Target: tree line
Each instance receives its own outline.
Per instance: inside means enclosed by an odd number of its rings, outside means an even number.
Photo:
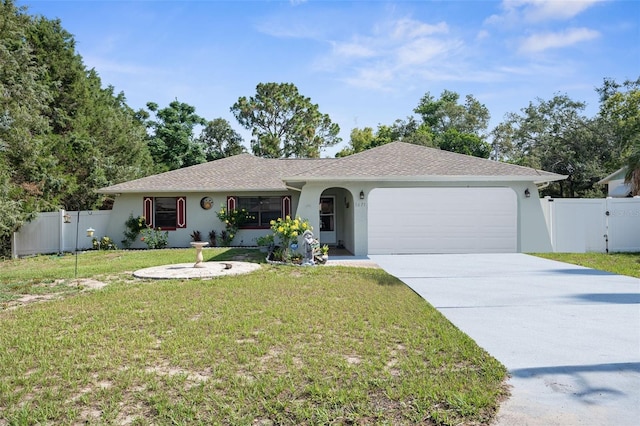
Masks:
[[[0,0],[0,251],[7,248],[10,234],[41,211],[110,208],[112,200],[94,192],[98,188],[162,172],[234,155],[247,151],[242,136],[223,118],[208,120],[198,115],[194,107],[176,100],[163,108],[153,101],[137,112],[128,106],[124,93],[116,93],[111,85],[104,86],[97,72],[86,67],[76,49],[74,37],[65,30],[59,20],[29,15],[26,7],[17,7],[13,0]],[[640,189],[640,80],[619,82],[606,79],[598,90],[601,108],[595,117],[584,116],[586,105],[560,94],[549,100],[537,99],[517,113],[508,114],[503,122],[489,131],[490,112],[471,94],[461,99],[458,93],[446,90],[437,97],[428,92],[421,98],[412,114],[393,123],[351,130],[349,144],[336,155],[345,156],[393,141],[403,141],[532,167],[567,175],[568,180],[550,185],[544,194],[560,197],[602,196],[602,190],[593,186],[595,182],[623,165],[629,165],[629,175]],[[272,158],[318,158],[324,149],[340,143],[340,128],[292,83],[259,83],[253,96],[240,98],[229,108],[240,126],[252,132],[248,147],[254,155]]]

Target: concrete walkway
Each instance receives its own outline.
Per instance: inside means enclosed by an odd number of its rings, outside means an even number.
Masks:
[[[497,425],[638,425],[640,417],[640,280],[521,254],[480,255],[424,255],[370,256],[373,261],[408,285],[507,367],[511,375],[512,397],[502,405],[498,415]]]

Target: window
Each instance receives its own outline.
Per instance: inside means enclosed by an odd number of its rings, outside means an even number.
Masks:
[[[334,211],[335,197],[321,197],[320,200],[319,211],[320,209],[320,231],[334,231],[334,223],[335,209]]]
[[[186,197],[145,197],[143,201],[143,215],[148,226],[155,228],[160,228],[164,230],[169,230],[181,228],[186,228]]]
[[[274,197],[228,197],[227,204],[228,210],[239,209],[244,209],[248,211],[253,218],[244,224],[242,228],[270,228],[270,220],[276,220],[291,214],[291,198],[288,196],[276,196]]]

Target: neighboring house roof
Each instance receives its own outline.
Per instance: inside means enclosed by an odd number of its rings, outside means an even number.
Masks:
[[[534,169],[401,142],[395,142],[342,158],[308,159],[269,159],[243,154],[118,184],[100,189],[100,193],[184,192],[280,191],[287,189],[287,183],[309,181],[346,180],[357,181],[361,180],[390,181],[406,180],[425,181],[533,181],[537,183],[562,180],[565,176]]]
[[[606,184],[613,180],[616,180],[625,179],[626,171],[627,171],[627,167],[625,166],[612,173],[604,178],[597,182],[597,184]]]

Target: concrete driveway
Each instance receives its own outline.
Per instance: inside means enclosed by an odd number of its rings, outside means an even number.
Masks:
[[[640,280],[522,254],[469,254],[465,255],[371,255],[371,259],[388,272],[403,281],[508,368],[511,375],[512,397],[502,405],[498,415],[497,425],[638,425],[640,420]]]

